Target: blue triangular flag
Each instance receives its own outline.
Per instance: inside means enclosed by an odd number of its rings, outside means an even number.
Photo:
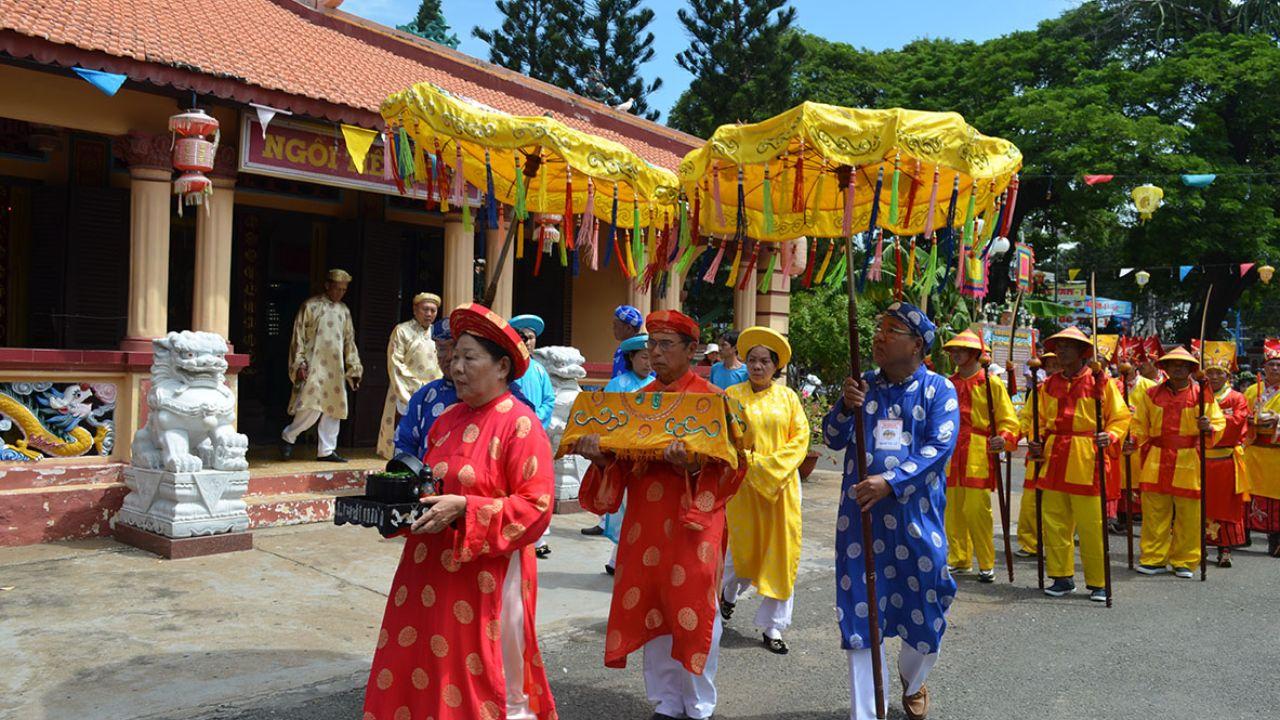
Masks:
[[[1185,174],[1181,175],[1181,179],[1184,184],[1190,187],[1201,188],[1209,186],[1216,178],[1216,174],[1209,173],[1205,174]]]
[[[126,75],[103,72],[96,70],[74,67],[74,71],[85,80],[96,87],[108,96],[114,96],[118,91],[126,79]]]
[[[1185,280],[1185,278],[1193,268],[1193,266],[1188,266],[1184,265],[1179,267],[1179,281]]]

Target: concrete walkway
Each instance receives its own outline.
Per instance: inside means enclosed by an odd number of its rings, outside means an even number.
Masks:
[[[317,524],[257,531],[252,552],[166,562],[106,539],[0,550],[0,718],[61,720],[183,718],[212,712],[235,718],[237,707],[261,707],[265,697],[280,703],[363,686],[402,541],[382,539],[372,530]],[[604,625],[613,581],[602,570],[613,546],[604,538],[582,536],[579,530],[595,523],[596,516],[581,513],[555,516],[551,557],[540,563],[538,617],[542,643],[574,642],[572,630]],[[827,486],[806,499],[806,512],[834,515],[830,497],[838,492],[838,476],[819,472],[805,488]],[[806,542],[803,573],[828,567],[830,537]]]

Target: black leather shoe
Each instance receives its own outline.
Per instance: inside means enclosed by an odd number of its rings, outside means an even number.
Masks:
[[[597,525],[587,528],[580,529],[581,534],[588,536],[600,536],[604,534],[603,526]]]
[[[652,716],[650,720],[682,720],[678,718],[664,714],[655,712]]]
[[[295,445],[282,439],[279,445],[279,455],[282,460],[290,460],[292,456]]]
[[[544,559],[551,554],[551,549],[549,545],[544,545],[540,547],[535,547],[535,556],[539,559]]]
[[[786,643],[781,638],[771,638],[767,635],[763,635],[763,643],[766,649],[775,654],[784,655],[788,654],[789,649]]]
[[[343,463],[347,463],[346,459],[336,453],[330,453],[330,454],[322,457],[318,457],[316,460],[320,462]]]
[[[606,574],[611,576],[615,575],[616,570],[615,566],[606,564],[605,569]]]
[[[721,599],[719,605],[721,615],[724,621],[730,620],[736,607],[736,603],[731,603]]]

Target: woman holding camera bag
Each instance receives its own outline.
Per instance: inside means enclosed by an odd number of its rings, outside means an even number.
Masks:
[[[455,341],[451,372],[459,400],[430,427],[425,460],[440,487],[440,495],[422,499],[431,508],[413,525],[394,578],[366,690],[364,720],[429,717],[506,718],[510,720],[548,720],[557,716],[535,637],[536,562],[532,546],[550,521],[553,488],[550,444],[534,412],[511,395],[507,385],[526,371],[530,360],[525,344],[507,322],[482,305],[466,304],[453,311],[449,321]]]

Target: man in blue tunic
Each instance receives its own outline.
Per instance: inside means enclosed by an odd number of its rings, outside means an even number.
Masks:
[[[902,641],[897,665],[903,686],[903,708],[908,720],[923,720],[930,704],[924,680],[936,662],[949,608],[957,587],[948,570],[944,525],[946,469],[959,425],[958,402],[954,387],[947,379],[928,370],[922,363],[935,337],[936,326],[917,307],[901,302],[892,304],[877,321],[872,351],[877,370],[867,372],[859,382],[847,378],[842,395],[823,421],[824,442],[834,450],[846,449],[836,544],[837,616],[850,667],[852,720],[875,718],[875,704],[863,552],[861,510],[868,510],[871,519],[881,637],[898,637]],[[865,412],[866,481],[857,483],[854,412]],[[883,675],[887,689],[890,677],[885,659]]]
[[[449,319],[445,317],[435,322],[432,327],[432,335],[443,376],[419,388],[411,397],[396,430],[394,444],[396,453],[409,453],[420,459],[425,458],[428,433],[433,422],[450,407],[458,402],[456,389],[451,378],[451,365],[453,350],[453,339],[449,326]]]

